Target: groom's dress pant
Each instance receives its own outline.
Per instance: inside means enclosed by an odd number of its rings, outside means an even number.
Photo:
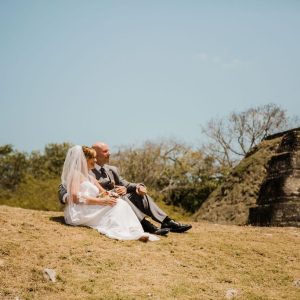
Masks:
[[[150,217],[157,222],[162,223],[162,222],[166,217],[167,216],[165,212],[157,206],[151,197],[147,195],[141,196],[135,193],[129,193],[124,196],[120,197],[124,200],[130,205],[140,221],[144,219],[146,215]]]

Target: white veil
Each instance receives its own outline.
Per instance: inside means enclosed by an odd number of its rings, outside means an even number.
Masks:
[[[85,180],[89,178],[88,171],[87,162],[81,146],[77,145],[69,149],[67,153],[62,172],[61,179],[62,185],[66,188],[68,195],[68,204],[72,204],[77,196],[79,192],[80,187],[80,183]]]

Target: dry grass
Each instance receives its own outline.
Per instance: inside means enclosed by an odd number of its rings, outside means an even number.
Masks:
[[[88,228],[62,225],[62,212],[44,212],[4,206],[0,206],[0,276],[1,280],[0,299],[75,299],[224,299],[226,291],[231,288],[238,290],[237,299],[300,299],[300,288],[292,283],[300,277],[300,228],[271,228],[241,227],[229,225],[217,225],[210,223],[193,223],[193,229],[185,234],[171,234],[157,242],[142,243],[137,241],[117,241],[109,239]],[[55,269],[57,273],[57,282],[50,282],[43,278],[42,271],[45,267]]]

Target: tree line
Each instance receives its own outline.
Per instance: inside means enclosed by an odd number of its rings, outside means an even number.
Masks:
[[[201,130],[208,140],[196,149],[183,143],[174,140],[148,141],[139,147],[131,146],[121,148],[111,156],[111,164],[118,166],[124,178],[133,182],[144,182],[153,196],[173,205],[179,206],[192,213],[196,211],[207,198],[212,191],[224,180],[232,168],[254,147],[264,138],[270,134],[295,127],[299,124],[299,119],[289,117],[283,109],[273,104],[248,109],[242,112],[234,112],[223,118],[210,120]],[[14,149],[12,145],[6,145],[0,146],[0,186],[1,190],[0,199],[16,192],[21,185],[29,186],[33,181],[36,187],[43,186],[43,189],[48,191],[49,185],[54,185],[50,191],[54,191],[58,185],[66,153],[71,144],[66,143],[46,145],[44,151],[34,151],[28,154]]]

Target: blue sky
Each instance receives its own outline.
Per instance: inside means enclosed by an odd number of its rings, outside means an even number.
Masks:
[[[300,1],[196,1],[186,0],[132,1],[128,0],[112,1],[68,1],[64,0],[34,1],[0,0],[0,144],[13,144],[16,149],[24,151],[42,150],[46,144],[66,142],[89,145],[98,140],[106,141],[114,148],[124,145],[138,145],[147,140],[171,138],[196,146],[202,143],[201,127],[214,117],[223,117],[234,111],[240,111],[272,102],[287,110],[290,116],[299,115],[300,77]]]

